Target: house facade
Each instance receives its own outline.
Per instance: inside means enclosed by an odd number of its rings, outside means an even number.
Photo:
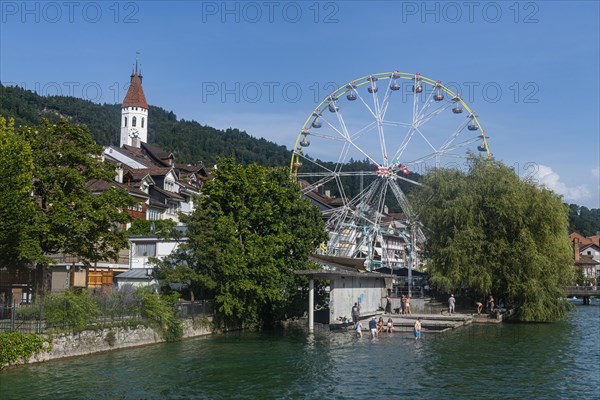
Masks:
[[[600,236],[585,237],[577,232],[573,232],[569,236],[572,245],[574,266],[581,268],[585,279],[595,279],[597,283],[600,279]]]

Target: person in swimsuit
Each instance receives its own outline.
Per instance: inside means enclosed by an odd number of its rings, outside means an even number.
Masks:
[[[384,322],[383,317],[380,317],[377,323],[377,335],[380,336],[381,336],[384,330]]]
[[[407,296],[405,302],[405,313],[407,314],[411,314],[410,302],[411,298],[410,296]]]
[[[477,310],[477,311],[478,316],[481,312],[483,308],[483,303],[478,301],[474,304],[476,304]]]
[[[391,317],[389,319],[388,317],[387,325],[386,329],[387,333],[392,333],[393,331],[393,321]]]
[[[421,326],[421,322],[420,318],[418,318],[414,325],[414,333],[415,339],[420,339],[421,337],[421,332],[422,328]]]

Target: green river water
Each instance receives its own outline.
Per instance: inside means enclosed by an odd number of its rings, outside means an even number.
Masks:
[[[473,325],[440,334],[427,334],[418,342],[406,333],[396,333],[372,340],[367,336],[359,340],[349,332],[331,332],[320,328],[311,336],[303,328],[267,333],[237,332],[113,352],[20,367],[0,372],[0,400],[23,399],[600,399],[600,302],[595,301],[591,306],[576,306],[566,322],[547,324],[529,324]]]

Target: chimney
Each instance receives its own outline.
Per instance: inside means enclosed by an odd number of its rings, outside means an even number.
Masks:
[[[575,237],[573,241],[574,257],[574,261],[577,262],[580,260],[580,253],[579,238]]]
[[[116,175],[115,180],[119,183],[123,183],[123,168],[121,163],[118,163],[115,169],[116,169]]]

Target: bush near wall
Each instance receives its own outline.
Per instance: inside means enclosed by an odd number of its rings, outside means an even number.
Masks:
[[[9,365],[13,364],[19,360],[28,360],[32,355],[41,351],[46,351],[51,349],[44,345],[45,339],[35,334],[24,334],[17,332],[11,332],[7,333],[0,333],[0,370]]]

